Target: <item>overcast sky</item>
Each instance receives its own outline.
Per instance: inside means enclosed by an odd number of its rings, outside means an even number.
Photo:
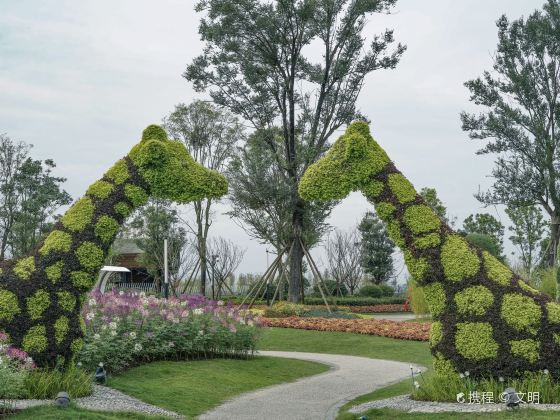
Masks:
[[[58,166],[56,174],[67,178],[66,189],[75,199],[138,141],[142,129],[150,123],[157,123],[178,103],[206,97],[196,93],[180,75],[202,48],[197,29],[200,16],[193,11],[195,0],[0,0],[0,133],[35,145],[33,156],[40,159],[53,158]],[[392,15],[382,15],[371,18],[364,34],[368,37],[392,27],[397,40],[409,47],[395,70],[377,71],[368,76],[358,106],[372,121],[372,134],[387,151],[398,167],[418,189],[427,186],[436,188],[440,197],[460,222],[471,213],[490,211],[507,225],[507,218],[501,209],[483,209],[472,194],[489,186],[492,158],[474,156],[478,146],[460,128],[460,110],[473,110],[463,83],[490,68],[497,41],[496,21],[503,12],[512,20],[542,6],[543,0],[400,0]],[[247,251],[238,272],[262,272],[266,264],[265,247],[250,238],[223,213],[227,207],[217,209],[211,232],[234,241]],[[342,229],[353,228],[370,206],[360,194],[351,195],[334,210],[329,220],[332,225]],[[323,255],[318,249],[314,254],[321,260]]]

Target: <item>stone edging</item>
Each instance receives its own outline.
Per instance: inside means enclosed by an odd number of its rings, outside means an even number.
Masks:
[[[78,398],[72,400],[78,407],[91,410],[112,411],[120,411],[135,412],[154,415],[161,415],[179,419],[185,418],[182,415],[144,402],[111,388],[104,386],[94,385],[92,395],[84,397]],[[44,405],[53,405],[54,401],[51,399],[45,400],[29,399],[27,400],[6,400],[10,407],[19,410]]]
[[[367,402],[362,404],[351,407],[348,411],[354,414],[358,414],[366,411],[370,409],[381,408],[387,408],[399,410],[412,413],[462,412],[495,412],[508,410],[504,404],[479,404],[457,403],[412,400],[409,395],[402,395],[385,399]],[[522,404],[520,408],[524,409],[528,408],[546,411],[553,411],[560,410],[560,404]]]

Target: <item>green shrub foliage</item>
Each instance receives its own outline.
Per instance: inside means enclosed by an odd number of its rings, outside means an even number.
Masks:
[[[349,192],[359,190],[374,204],[380,218],[386,222],[389,236],[403,251],[406,264],[414,281],[422,290],[435,322],[431,334],[431,348],[435,369],[440,376],[455,376],[468,370],[473,377],[514,378],[522,376],[527,372],[536,372],[547,369],[556,379],[560,379],[560,306],[549,297],[526,284],[503,263],[488,252],[477,247],[447,226],[416,192],[413,187],[398,170],[371,135],[365,122],[354,122],[334,144],[321,160],[310,166],[301,180],[299,191],[303,199],[324,201],[344,198]]]
[[[76,201],[53,228],[34,253],[3,265],[0,271],[0,330],[8,333],[13,344],[27,351],[39,366],[54,366],[58,360],[71,361],[72,357],[83,345],[84,322],[81,318],[81,307],[87,294],[94,285],[113,240],[123,222],[134,209],[144,204],[151,197],[183,203],[205,197],[219,197],[227,192],[227,182],[223,176],[200,165],[193,160],[182,143],[169,140],[163,129],[154,125],[145,130],[139,143],[134,146],[129,154],[115,163],[102,178],[91,185],[84,196]]]

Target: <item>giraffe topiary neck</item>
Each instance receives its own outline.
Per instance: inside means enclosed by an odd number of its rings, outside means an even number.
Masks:
[[[60,362],[56,356],[68,357],[78,351],[83,343],[82,339],[85,327],[80,315],[82,303],[97,280],[98,273],[108,255],[110,247],[122,225],[134,209],[146,203],[149,196],[149,187],[138,171],[131,159],[127,156],[117,162],[103,177],[88,188],[85,195],[74,203],[55,225],[53,229],[32,255],[20,259],[4,269],[0,281],[0,329],[8,333],[13,344],[29,352],[39,365],[52,365]]]
[[[558,356],[560,352],[560,305],[551,301],[550,297],[530,287],[507,267],[487,252],[475,248],[440,219],[417,192],[412,185],[390,162],[384,170],[365,182],[362,191],[368,200],[373,203],[380,218],[386,223],[388,235],[403,252],[410,274],[423,289],[433,320],[430,337],[435,370],[442,375],[455,375],[466,370],[476,375],[515,377],[525,370],[542,370],[552,365],[560,367]]]

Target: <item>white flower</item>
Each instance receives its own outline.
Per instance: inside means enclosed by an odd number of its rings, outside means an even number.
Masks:
[[[144,297],[146,296],[145,292],[141,291],[143,292],[140,292],[139,296],[143,298]]]
[[[104,367],[104,365],[101,361],[98,365],[100,367]]]
[[[252,326],[254,325],[254,322],[251,320],[250,319],[247,323],[247,325]]]
[[[78,362],[77,365],[79,367],[83,366],[82,365],[82,362]]]
[[[136,332],[133,331],[129,333],[130,338],[135,339],[137,335]]]
[[[97,302],[96,301],[94,298],[90,298],[92,299],[89,299],[88,304],[90,306],[95,306]]]
[[[120,291],[119,294],[120,296],[124,295],[124,291]]]
[[[174,342],[169,342],[168,345],[170,347],[174,347],[175,346]]]
[[[420,386],[420,385],[417,381],[414,381],[414,385],[416,388],[417,390]]]
[[[460,373],[459,376],[461,379],[464,378],[464,374],[462,373]]]
[[[175,318],[173,318],[172,322],[175,323],[179,323],[179,319]]]
[[[224,305],[224,301],[220,300],[217,302],[218,307],[219,306],[223,306]]]
[[[91,312],[90,312],[86,314],[86,320],[90,321],[94,319],[95,317],[95,313]]]
[[[134,350],[134,351],[138,352],[142,350],[142,345],[138,343],[136,345],[135,343]]]
[[[103,331],[107,329],[107,325],[105,324],[104,323],[101,327],[101,328]]]
[[[500,376],[499,379],[498,377],[499,382],[504,382],[504,378]]]
[[[465,371],[465,373],[464,373],[467,378],[470,374],[470,372],[469,371]]]
[[[193,310],[193,313],[196,315],[202,315],[204,312],[202,308],[197,308]]]
[[[184,301],[180,303],[180,306],[185,307],[187,306],[187,302],[185,301]]]
[[[198,335],[200,336],[204,335],[204,331],[203,330],[199,330]]]
[[[549,374],[549,370],[548,369],[544,369],[543,372],[546,376],[547,375]]]
[[[109,324],[109,328],[113,330],[115,330],[117,327],[117,323],[115,322],[110,322]]]
[[[95,333],[93,337],[95,340],[99,340],[100,339],[100,335],[97,333],[96,334]]]
[[[3,362],[3,360],[1,356],[0,359],[0,366]]]
[[[111,330],[110,334],[112,335],[110,336],[116,336],[117,334],[116,330]]]

